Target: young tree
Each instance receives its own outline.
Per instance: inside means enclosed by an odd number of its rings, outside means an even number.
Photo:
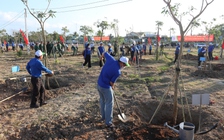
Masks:
[[[159,54],[158,47],[159,49],[159,30],[161,30],[161,28],[159,27],[163,26],[163,22],[159,21],[156,21],[157,31],[157,44],[155,52],[156,54],[156,60],[158,60]]]
[[[99,21],[99,20],[95,23],[93,24],[97,26],[97,28],[99,28],[101,32],[101,40],[102,42],[102,37],[104,33],[104,31],[110,27],[110,24],[106,21]]]
[[[50,10],[48,12],[49,5],[50,7],[51,0],[48,0],[48,4],[46,9],[43,11],[34,11],[33,9],[33,13],[30,9],[28,4],[28,0],[21,0],[28,10],[31,15],[38,21],[41,27],[43,39],[44,41],[44,48],[45,52],[47,50],[46,45],[46,41],[45,30],[44,25],[47,19],[49,19],[51,16],[52,18],[56,16],[54,14],[57,12]],[[47,87],[50,88],[48,76],[46,79],[47,83]],[[48,56],[44,57],[44,62],[47,67],[47,57]]]
[[[175,77],[174,92],[174,100],[173,117],[173,123],[176,124],[177,118],[178,109],[177,104],[177,96],[179,81],[180,72],[180,68],[182,53],[183,45],[184,41],[184,37],[190,28],[192,23],[193,22],[199,17],[214,0],[209,0],[209,3],[208,0],[201,0],[202,2],[201,7],[197,14],[195,15],[194,16],[193,11],[195,11],[195,9],[192,5],[187,12],[179,13],[179,8],[180,4],[178,3],[173,5],[172,3],[171,5],[171,0],[163,0],[166,5],[166,7],[164,7],[162,13],[170,15],[171,17],[178,26],[180,31],[181,39],[180,51],[179,52],[178,59],[176,67]],[[185,29],[184,28],[182,23],[181,18],[186,15],[190,15],[191,17],[191,18]]]

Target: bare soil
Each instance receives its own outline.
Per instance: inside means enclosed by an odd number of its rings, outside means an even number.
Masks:
[[[208,130],[213,126],[218,123],[217,127],[208,133],[201,135],[194,135],[194,139],[199,140],[224,140],[224,124],[223,120],[224,110],[224,98],[223,94],[224,88],[224,66],[221,60],[211,62],[211,70],[198,70],[197,65],[197,56],[192,55],[184,56],[182,60],[180,82],[181,96],[178,97],[179,108],[177,124],[173,124],[173,101],[174,87],[172,82],[175,72],[175,66],[171,60],[161,55],[159,61],[155,61],[154,55],[145,55],[141,61],[138,69],[133,63],[130,68],[125,68],[117,82],[115,92],[119,104],[124,114],[130,118],[129,122],[123,123],[117,118],[118,112],[116,105],[114,107],[114,123],[116,128],[112,130],[105,127],[104,123],[100,121],[99,104],[99,96],[96,87],[97,79],[101,70],[98,64],[98,59],[95,53],[92,57],[92,69],[82,68],[83,59],[82,55],[71,56],[72,52],[68,52],[62,57],[58,57],[57,61],[50,56],[48,68],[55,71],[55,76],[49,78],[51,88],[46,90],[47,105],[36,109],[29,109],[32,88],[30,85],[30,78],[25,69],[26,63],[33,57],[34,53],[33,51],[29,57],[24,50],[21,57],[16,56],[16,52],[9,51],[0,55],[0,59],[1,63],[0,67],[1,71],[0,80],[0,100],[5,99],[28,87],[28,89],[21,93],[0,103],[0,139],[5,140],[102,140],[179,140],[179,135],[172,130],[164,126],[165,121],[171,126],[176,125],[184,121],[193,123],[195,126],[195,133],[197,133],[199,128],[199,106],[192,105],[192,94],[197,94],[210,93],[210,105],[202,105],[202,115],[200,127],[200,131],[204,131]],[[11,67],[15,65],[20,65],[20,71],[16,73],[11,73]],[[169,57],[173,57],[173,50],[166,50],[164,51],[170,53]],[[156,108],[162,103],[161,107],[156,113]],[[8,80],[16,76],[17,80]],[[162,101],[163,95],[167,95],[163,102]],[[25,76],[28,82],[22,81]],[[181,105],[181,99],[183,99],[184,106]],[[154,113],[155,113],[151,123],[149,123]],[[184,109],[184,116],[181,110]],[[190,113],[188,112],[189,107]]]

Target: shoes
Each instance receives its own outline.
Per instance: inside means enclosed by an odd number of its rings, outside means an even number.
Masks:
[[[48,103],[44,102],[39,104],[41,105],[40,106],[46,105]]]
[[[106,127],[112,130],[116,128],[114,124],[112,123],[113,124],[106,125]]]
[[[36,105],[30,105],[30,108],[39,108],[39,106],[35,104]]]

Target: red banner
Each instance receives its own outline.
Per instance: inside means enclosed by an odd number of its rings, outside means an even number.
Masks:
[[[28,45],[29,43],[28,39],[22,30],[20,28],[20,32],[23,37],[25,44]]]
[[[214,41],[214,35],[200,35],[196,36],[185,36],[184,39],[185,42],[200,42],[198,41],[205,42],[210,42]],[[180,41],[181,40],[181,36],[177,36],[177,41]]]
[[[104,36],[103,38],[102,36],[102,41],[109,41],[110,40],[109,36]],[[94,39],[96,41],[100,41],[101,39],[101,37],[95,36]]]

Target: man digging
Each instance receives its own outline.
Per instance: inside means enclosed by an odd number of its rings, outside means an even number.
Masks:
[[[54,74],[54,72],[48,69],[43,65],[41,61],[43,57],[43,54],[41,50],[39,50],[35,52],[35,58],[32,58],[27,64],[26,68],[28,72],[31,76],[31,81],[33,88],[33,92],[31,101],[30,108],[38,108],[37,101],[39,97],[40,102],[40,106],[45,105],[47,104],[44,99],[45,99],[45,94],[44,96],[45,90],[44,85],[43,85],[41,77],[42,77],[41,71],[44,71],[49,74]]]
[[[101,58],[102,60],[104,56],[106,58],[106,62],[102,69],[98,79],[98,83],[97,87],[100,97],[100,104],[101,120],[104,121],[105,121],[106,126],[110,128],[114,128],[113,122],[113,111],[114,99],[113,94],[115,86],[116,85],[114,85],[117,79],[121,74],[121,70],[127,66],[130,66],[128,62],[128,58],[123,56],[118,60],[115,60],[113,56],[112,56],[106,52],[102,54]]]

